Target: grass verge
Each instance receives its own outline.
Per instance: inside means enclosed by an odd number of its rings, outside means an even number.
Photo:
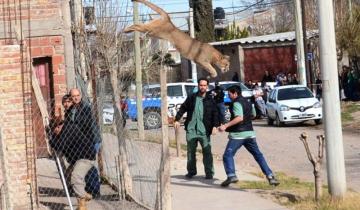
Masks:
[[[341,112],[342,123],[349,123],[353,121],[354,120],[353,113],[358,112],[360,111],[360,105],[356,103],[352,102],[343,102],[341,105]]]
[[[335,200],[331,198],[327,191],[327,186],[323,186],[323,196],[317,203],[314,199],[314,184],[309,182],[303,182],[297,178],[288,176],[283,173],[277,173],[277,178],[280,180],[281,184],[276,188],[269,186],[267,182],[263,181],[242,181],[238,183],[239,188],[243,189],[247,189],[254,192],[259,194],[263,197],[271,199],[274,201],[291,209],[302,210],[360,210],[360,194],[352,191],[348,191],[346,195],[343,199],[339,200]]]

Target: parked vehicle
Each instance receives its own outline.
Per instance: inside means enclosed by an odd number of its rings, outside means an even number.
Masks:
[[[113,123],[114,119],[114,109],[112,105],[113,104],[105,104],[104,103],[102,116],[103,120],[103,124],[108,125]]]
[[[223,88],[225,93],[224,100],[225,104],[229,104],[231,101],[226,90],[228,88],[233,85],[237,85],[241,88],[242,92],[242,96],[248,99],[250,99],[253,95],[252,90],[248,89],[244,84],[240,82],[230,81],[220,81],[219,84],[219,86]],[[209,90],[210,89],[211,89],[210,87],[213,87],[214,89],[215,83],[210,83]]]
[[[159,83],[152,85],[148,85],[144,86],[143,90],[143,96],[142,103],[144,118],[144,125],[145,129],[156,129],[161,127],[161,110],[160,87]],[[167,83],[167,91],[168,115],[170,119],[175,116],[177,111],[188,96],[197,90],[197,83],[192,83],[183,82],[179,83]],[[137,116],[136,99],[127,99],[128,109],[128,114],[129,118],[136,122]]]
[[[114,111],[113,104],[109,103],[105,103],[103,107],[103,112],[102,116],[103,120],[103,124],[108,125],[112,124],[114,120]],[[120,104],[120,108],[122,113],[123,127],[126,125],[127,113],[128,106],[125,100],[123,99],[121,99]]]
[[[242,92],[242,96],[250,101],[252,101],[251,100],[253,96],[253,92],[242,83],[241,82],[229,81],[220,81],[218,85],[224,89],[224,100],[226,108],[225,113],[225,120],[226,122],[230,121],[231,114],[228,108],[229,103],[230,105],[231,99],[229,98],[228,91],[225,90],[233,85],[237,85],[241,88]],[[209,88],[210,90],[214,88],[215,87],[215,83],[210,83]]]
[[[275,122],[276,126],[281,126],[288,122],[301,122],[309,120],[314,120],[316,124],[320,124],[322,119],[322,106],[318,99],[315,98],[313,94],[306,86],[298,85],[291,85],[289,86],[284,86],[276,87],[270,91],[266,107],[267,114],[268,120],[268,124],[271,125]]]

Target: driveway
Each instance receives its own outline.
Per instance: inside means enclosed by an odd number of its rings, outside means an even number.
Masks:
[[[316,135],[324,134],[323,125],[314,126],[313,122],[297,125],[288,125],[281,127],[268,126],[265,120],[258,120],[254,122],[254,128],[256,131],[258,144],[273,171],[279,171],[284,172],[288,175],[298,177],[304,180],[313,181],[312,166],[307,157],[303,144],[299,139],[300,133],[306,132],[310,138],[309,141],[310,147],[314,154],[317,154],[318,146]],[[343,134],[345,161],[346,167],[347,187],[360,192],[360,145],[359,132],[354,132],[344,131]],[[237,170],[253,171],[260,172],[260,169],[252,157],[243,147],[236,155]],[[213,153],[218,160],[222,160],[222,155],[227,142],[227,133],[219,133],[212,136]],[[180,138],[185,145],[185,133],[182,126],[180,134]],[[174,129],[170,127],[170,139],[174,139]],[[326,181],[326,160],[324,160],[324,173],[323,177]]]

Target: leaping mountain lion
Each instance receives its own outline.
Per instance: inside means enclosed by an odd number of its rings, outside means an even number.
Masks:
[[[176,48],[182,56],[197,63],[210,73],[211,77],[216,77],[217,75],[216,69],[212,66],[214,65],[218,66],[223,73],[229,70],[230,62],[230,57],[222,54],[212,46],[208,43],[204,43],[192,38],[188,35],[177,28],[175,26],[172,22],[168,14],[162,9],[150,2],[146,0],[132,0],[144,4],[159,14],[161,17],[144,24],[135,24],[124,29],[124,33],[129,33],[135,31],[143,32],[144,33],[148,33],[150,36],[170,41]]]

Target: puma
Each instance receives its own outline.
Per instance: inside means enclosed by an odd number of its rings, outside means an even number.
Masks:
[[[164,39],[169,41],[173,44],[183,57],[193,61],[203,67],[207,71],[209,72],[211,77],[216,77],[217,75],[216,69],[212,66],[214,65],[218,66],[223,73],[229,70],[230,62],[230,57],[222,54],[212,46],[207,43],[203,43],[197,40],[192,38],[188,35],[177,28],[175,26],[171,21],[169,15],[162,9],[148,1],[144,0],[133,0],[144,4],[162,16],[158,19],[155,19],[145,24],[135,24],[124,29],[124,33],[129,33],[135,31],[146,33],[153,37]]]

